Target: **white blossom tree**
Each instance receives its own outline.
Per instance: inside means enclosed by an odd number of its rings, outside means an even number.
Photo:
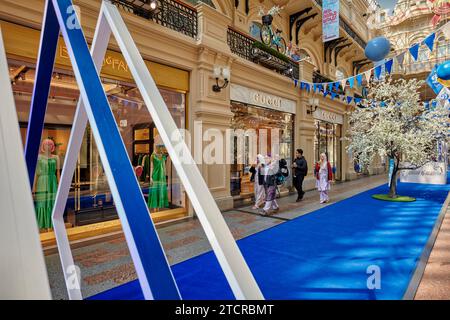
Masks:
[[[393,174],[391,178],[389,198],[397,198],[397,175],[402,170],[410,170],[419,168],[436,157],[437,143],[446,140],[448,129],[448,112],[443,103],[438,103],[434,106],[427,106],[420,101],[419,88],[425,82],[414,79],[408,81],[404,79],[394,81],[388,78],[386,81],[375,84],[369,90],[369,95],[359,108],[350,113],[350,129],[348,135],[349,145],[347,149],[353,153],[363,165],[369,166],[376,156],[387,157],[394,160]]]

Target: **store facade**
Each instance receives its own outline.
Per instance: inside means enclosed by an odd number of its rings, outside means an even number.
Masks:
[[[318,108],[314,113],[315,134],[314,155],[315,162],[318,162],[322,153],[326,154],[333,170],[335,180],[340,181],[343,179],[342,174],[342,161],[343,157],[342,142],[342,129],[344,122],[344,116],[335,112],[328,111],[321,108]]]
[[[232,43],[226,41],[232,32],[247,44],[255,40],[248,38],[249,25],[258,20],[257,11],[246,14],[242,1],[235,9],[218,5],[214,8],[200,2],[194,8],[181,1],[175,1],[193,14],[189,16],[191,35],[187,35],[186,28],[167,27],[121,9],[121,13],[178,127],[189,131],[191,136],[186,139],[194,155],[200,144],[206,145],[205,136],[210,129],[217,130],[225,136],[229,129],[253,130],[258,134],[265,131],[265,137],[254,142],[244,134],[244,159],[231,163],[197,164],[220,210],[228,210],[238,205],[237,198],[251,199],[253,187],[249,180],[248,170],[258,153],[283,158],[290,164],[297,148],[303,148],[310,170],[304,184],[306,190],[314,189],[313,164],[320,152],[328,152],[339,178],[345,181],[348,177],[349,160],[345,151],[345,142],[341,141],[347,128],[345,103],[320,97],[320,109],[340,115],[332,117],[308,114],[310,94],[294,86],[292,77],[250,60],[232,50]],[[165,159],[164,180],[168,204],[149,208],[153,220],[158,223],[191,217],[195,214],[161,141],[117,45],[111,41],[101,72],[101,78],[130,159],[134,167],[144,195],[150,198],[151,190],[149,160],[155,152]],[[92,134],[87,127],[65,214],[69,238],[76,240],[122,230],[118,219]],[[2,0],[0,4],[0,21],[5,42],[22,135],[25,144],[29,112],[44,4],[45,0]],[[50,157],[57,159],[56,177],[61,173],[79,93],[64,44],[60,40],[42,140],[52,140],[55,146]],[[101,0],[76,0],[81,9],[81,21],[88,43],[92,41],[100,7]],[[219,91],[212,90],[217,83],[213,72],[217,66],[228,67],[231,72],[230,84]],[[298,63],[300,79],[311,82],[317,66],[304,61]],[[302,45],[310,49],[316,48],[315,60],[321,62],[322,42],[302,34]],[[43,231],[41,238],[44,244],[55,244],[51,230]],[[277,17],[273,20],[282,27],[289,17],[284,12],[282,17]],[[273,147],[272,132],[278,132],[279,145]],[[288,194],[291,183],[291,176],[282,190],[282,194]],[[260,2],[250,1],[252,8],[257,8]],[[195,131],[196,123],[201,123],[201,131]]]
[[[131,161],[154,222],[159,223],[187,217],[191,214],[188,198],[161,139],[130,72],[123,56],[117,49],[111,46],[106,53],[100,76],[129,157]],[[60,38],[56,53],[56,60],[51,85],[44,127],[42,134],[37,170],[32,189],[43,246],[52,246],[55,242],[51,221],[52,206],[64,163],[77,104],[79,100],[79,92],[64,41]],[[84,136],[64,214],[65,221],[70,240],[78,240],[121,230],[121,226],[93,135],[88,124]],[[35,18],[34,13],[38,12],[42,13],[44,2],[31,4],[23,13],[24,21],[11,18],[0,22],[5,45],[23,144],[26,140],[31,101],[36,72],[36,63],[40,39],[40,31],[33,28],[34,23],[26,23],[28,18]],[[147,59],[145,62],[157,85],[179,129],[188,129],[188,121],[190,86],[190,66],[172,66]],[[158,196],[159,190],[155,190],[153,178],[158,164],[161,164],[159,188],[165,192],[165,197]],[[95,16],[99,3],[90,3],[83,8],[84,17],[91,13]],[[91,31],[95,26],[95,20],[88,19],[94,24],[89,24],[86,29]]]
[[[231,83],[230,94],[230,104],[233,115],[231,127],[236,132],[244,133],[244,141],[240,146],[238,134],[234,136],[233,163],[230,168],[231,179],[230,186],[231,195],[235,197],[246,198],[253,196],[254,190],[254,184],[250,179],[250,167],[256,163],[256,155],[260,154],[266,157],[285,159],[290,166],[293,158],[295,116],[298,103],[294,100],[288,99],[262,91]],[[287,191],[292,185],[292,180],[290,176],[280,191]],[[239,159],[239,154],[245,155],[244,159]]]

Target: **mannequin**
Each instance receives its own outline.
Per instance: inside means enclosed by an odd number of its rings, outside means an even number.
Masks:
[[[168,199],[168,195],[166,177],[166,164],[167,156],[163,152],[165,145],[159,144],[156,145],[153,153],[150,158],[150,189],[148,201],[148,207],[157,211],[160,209],[166,208],[169,206]]]
[[[45,139],[41,145],[36,171],[35,186],[35,207],[38,224],[41,232],[46,232],[51,231],[53,227],[51,218],[59,180],[59,157],[53,154],[56,148],[54,141],[50,139]]]

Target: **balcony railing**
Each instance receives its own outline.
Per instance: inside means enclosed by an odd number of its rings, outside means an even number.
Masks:
[[[176,0],[157,0],[157,4],[156,9],[151,9],[147,0],[109,0],[114,4],[121,9],[146,19],[151,20],[158,24],[176,31],[195,39],[198,33],[198,18],[196,9]]]
[[[276,55],[271,52],[262,45],[258,45],[256,40],[251,37],[229,27],[227,39],[231,52],[245,59],[264,66],[267,68],[275,70],[279,73],[292,78],[299,79],[299,68],[298,63],[285,56]]]

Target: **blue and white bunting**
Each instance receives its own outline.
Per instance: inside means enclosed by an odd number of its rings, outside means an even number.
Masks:
[[[390,60],[386,61],[385,65],[385,69],[388,74],[391,74],[393,63],[393,59],[388,59]]]
[[[358,74],[356,77],[357,83],[360,88],[362,86],[362,82],[363,78],[362,74]]]
[[[423,43],[428,47],[431,52],[433,51],[434,43],[436,35],[436,33],[433,33],[428,36],[428,37],[424,39]]]
[[[420,44],[418,43],[409,48],[409,51],[411,55],[414,59],[416,62],[418,58],[418,53]]]
[[[354,79],[356,78],[352,77],[348,79],[349,84],[350,88],[353,88],[354,86]]]
[[[382,69],[382,65],[378,65],[375,69],[374,72],[376,79],[380,79]]]

